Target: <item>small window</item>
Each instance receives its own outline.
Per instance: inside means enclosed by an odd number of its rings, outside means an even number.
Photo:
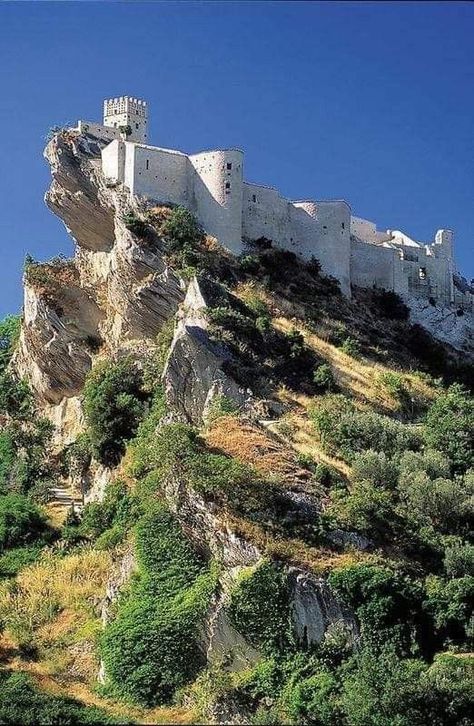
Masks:
[[[137,123],[135,125],[137,130],[139,128],[139,124]]]
[[[257,198],[255,194],[252,195],[252,200],[254,203],[257,202]]]
[[[226,190],[230,190],[231,186],[230,182],[226,182],[225,184],[225,188]]]
[[[228,162],[226,166],[228,171],[230,171],[232,168],[232,163]]]
[[[149,168],[149,160],[146,160],[146,170],[150,169]]]
[[[425,278],[426,280],[426,267],[420,267],[419,270],[419,278],[424,280]]]
[[[343,221],[341,224],[342,229],[345,229],[345,224]]]

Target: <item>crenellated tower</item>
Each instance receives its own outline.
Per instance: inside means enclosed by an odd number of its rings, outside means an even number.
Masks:
[[[124,127],[128,127],[132,130],[127,137],[128,141],[140,143],[147,143],[148,133],[148,107],[145,101],[135,98],[126,96],[115,98],[104,100],[104,126],[117,128]]]

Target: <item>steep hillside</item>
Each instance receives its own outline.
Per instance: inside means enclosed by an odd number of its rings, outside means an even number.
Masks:
[[[45,201],[64,222],[77,244],[74,258],[25,263],[25,306],[20,328],[13,318],[2,323],[0,366],[0,694],[0,721],[14,714],[24,723],[44,722],[235,723],[315,723],[334,726],[469,724],[472,701],[473,496],[474,492],[472,360],[411,322],[408,309],[396,295],[378,290],[354,290],[351,301],[341,294],[337,282],[322,275],[317,259],[305,264],[262,237],[237,260],[220,247],[184,208],[126,202],[122,187],[108,185],[100,172],[101,139],[67,130],[55,134],[45,151],[54,177]]]

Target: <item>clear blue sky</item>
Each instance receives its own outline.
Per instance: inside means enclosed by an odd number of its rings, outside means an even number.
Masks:
[[[398,228],[421,240],[429,240],[438,227],[455,229],[458,267],[469,276],[473,276],[474,200],[473,138],[474,128],[474,3],[413,3],[131,2],[0,2],[0,67],[2,76],[0,111],[0,316],[21,306],[21,264],[26,251],[41,259],[73,250],[65,229],[43,204],[43,195],[49,183],[49,169],[41,157],[45,134],[52,125],[83,119],[100,120],[103,97],[130,94],[148,99],[151,113],[150,142],[191,152],[214,147],[236,146],[245,149],[245,178],[276,186],[289,198],[344,198],[352,205],[353,213],[376,221],[381,228]]]

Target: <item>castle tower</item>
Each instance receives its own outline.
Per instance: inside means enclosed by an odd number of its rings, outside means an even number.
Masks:
[[[130,127],[131,131],[127,136],[127,140],[139,143],[147,143],[148,108],[146,102],[129,96],[123,96],[118,98],[108,99],[104,101],[104,126],[117,128],[124,127]]]

